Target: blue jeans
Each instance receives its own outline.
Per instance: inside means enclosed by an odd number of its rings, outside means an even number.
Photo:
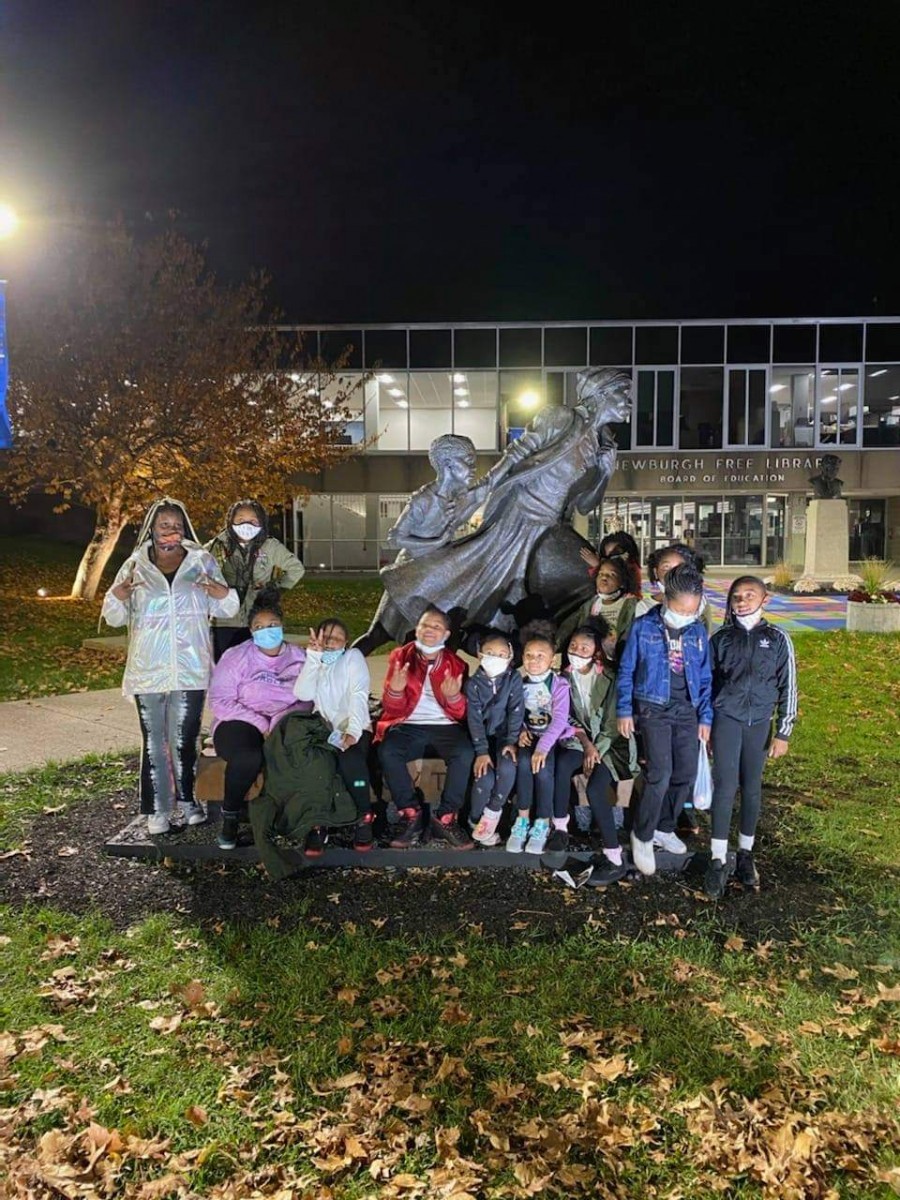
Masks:
[[[170,813],[176,803],[194,804],[194,784],[198,741],[205,697],[205,690],[178,690],[165,693],[146,693],[135,696],[142,737],[140,768],[140,812],[149,815]]]

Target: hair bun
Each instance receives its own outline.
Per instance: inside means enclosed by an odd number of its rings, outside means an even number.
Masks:
[[[282,595],[282,590],[275,584],[270,582],[264,585],[257,594],[253,605],[258,608],[267,605],[273,605],[278,606]]]

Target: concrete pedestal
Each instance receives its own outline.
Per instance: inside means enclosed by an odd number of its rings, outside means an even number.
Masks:
[[[849,573],[849,526],[847,501],[840,499],[829,500],[813,499],[808,506],[804,574],[828,583],[838,577]]]

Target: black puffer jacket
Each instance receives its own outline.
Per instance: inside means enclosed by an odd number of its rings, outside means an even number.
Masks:
[[[480,668],[467,680],[464,688],[467,701],[467,720],[469,732],[477,755],[489,754],[489,737],[495,737],[502,746],[516,746],[524,721],[524,695],[522,679],[518,672],[510,666],[502,675],[493,680]]]
[[[733,619],[729,619],[711,638],[713,677],[713,708],[716,715],[723,714],[746,724],[769,720],[777,712],[776,737],[789,740],[796,717],[798,698],[796,668],[793,647],[789,637],[779,628],[764,619],[749,632]]]

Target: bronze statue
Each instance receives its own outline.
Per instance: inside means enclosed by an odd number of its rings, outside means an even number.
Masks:
[[[366,653],[388,640],[403,640],[427,605],[433,603],[449,614],[456,640],[462,630],[491,626],[510,631],[533,615],[548,615],[558,620],[594,591],[578,549],[589,544],[570,527],[573,513],[588,514],[599,505],[615,466],[616,444],[609,427],[629,417],[631,378],[626,372],[591,367],[578,375],[575,407],[545,407],[482,480],[470,484],[463,495],[454,489],[463,476],[460,468],[452,486],[441,480],[441,458],[432,459],[439,476],[437,482],[417,492],[397,523],[404,530],[390,539],[411,552],[381,570],[385,594],[369,630],[356,644]],[[484,503],[484,514],[478,530],[455,540],[451,534]]]
[[[840,466],[841,458],[833,454],[826,454],[821,457],[820,474],[810,477],[809,481],[813,487],[815,499],[835,499],[842,498],[842,491],[843,481],[837,477],[837,472]]]

